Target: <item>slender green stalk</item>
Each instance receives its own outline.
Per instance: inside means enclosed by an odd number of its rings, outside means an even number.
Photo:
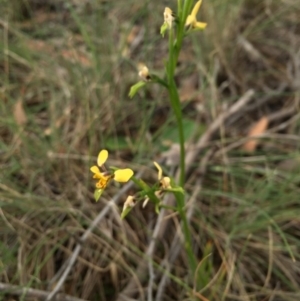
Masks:
[[[186,19],[189,14],[191,10],[193,1],[191,0],[185,0],[184,3],[182,12],[180,13],[178,17],[180,18],[179,21],[177,32],[176,46],[175,49],[175,58],[177,64],[179,54],[181,50],[182,46],[182,44],[185,32],[185,23]]]
[[[177,3],[177,12],[179,19],[181,18],[182,6],[182,0],[178,0]]]
[[[183,10],[182,8],[182,4],[180,0],[178,0],[178,23],[176,35],[176,40],[174,37],[174,30],[172,27],[169,32],[169,54],[167,66],[168,91],[169,93],[171,105],[176,118],[178,130],[180,147],[180,174],[179,185],[184,188],[185,180],[185,140],[183,128],[181,105],[177,87],[174,78],[175,71],[184,36],[185,25],[185,21],[191,8],[192,2],[191,0],[184,1]],[[190,229],[185,210],[185,199],[183,194],[176,193],[177,209],[181,219],[182,220],[183,230],[185,241],[184,246],[187,254],[190,270],[193,276],[195,275],[197,264],[197,260],[192,248],[192,237]]]
[[[185,204],[184,195],[180,194],[176,194],[177,208],[179,214],[182,221],[184,238],[185,239],[184,246],[187,253],[188,261],[191,273],[194,278],[196,270],[197,266],[197,260],[193,251],[192,246],[192,237],[188,220],[186,214],[184,206]]]
[[[178,91],[175,83],[174,78],[172,78],[169,83],[169,89],[168,89],[171,101],[172,108],[174,112],[176,118],[178,129],[179,136],[180,150],[180,174],[179,185],[184,188],[185,178],[185,145],[184,147],[185,141],[182,119],[182,114],[179,95],[178,96]]]
[[[176,40],[174,38],[174,33],[173,28],[170,29],[169,34],[169,55],[167,67],[168,89],[171,102],[172,108],[175,114],[177,122],[179,134],[180,150],[180,180],[179,182],[180,186],[184,187],[185,179],[185,150],[184,145],[185,141],[183,129],[181,107],[180,100],[177,87],[174,78],[175,71],[181,49],[185,31],[185,22],[188,15],[191,10],[193,0],[185,0],[183,6],[183,10],[181,10],[182,6],[181,1],[178,1],[178,9],[179,13],[178,18],[178,22]]]

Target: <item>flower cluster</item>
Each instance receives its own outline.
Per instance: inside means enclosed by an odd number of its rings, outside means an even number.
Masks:
[[[191,14],[189,14],[185,22],[185,26],[190,29],[202,30],[203,29],[208,25],[206,24],[208,23],[198,22],[196,16],[200,8],[202,1],[203,0],[198,0],[193,8]],[[164,35],[167,30],[171,30],[173,26],[173,22],[176,21],[176,16],[174,12],[168,7],[166,7],[163,14],[164,18],[164,22],[162,26],[161,27],[161,33],[163,37]]]
[[[158,176],[159,186],[157,190],[155,190],[155,196],[159,198],[163,195],[163,193],[169,189],[172,189],[171,184],[171,179],[168,177],[163,177],[162,170],[161,166],[156,162],[153,162],[155,166],[158,170]],[[149,201],[149,197],[147,196],[143,203],[143,207],[145,207]]]
[[[135,205],[137,201],[143,201],[143,207],[145,207],[149,200],[154,201],[156,207],[156,211],[159,211],[160,201],[161,198],[166,192],[179,191],[181,190],[176,187],[171,185],[171,180],[168,176],[163,176],[163,172],[161,166],[157,162],[153,162],[158,171],[157,177],[158,181],[151,187],[149,186],[141,180],[136,180],[140,187],[143,191],[136,194],[135,196],[129,195],[126,200],[124,204],[123,209],[121,216],[123,218],[128,214]],[[96,189],[94,194],[96,202],[98,201],[103,192],[107,187],[112,180],[122,183],[126,183],[133,177],[134,173],[130,168],[123,169],[119,169],[112,171],[107,171],[104,164],[105,164],[108,158],[108,150],[100,150],[97,160],[97,165],[92,166],[90,169],[93,174],[93,178],[97,180],[96,185],[95,183]]]
[[[202,29],[206,28],[207,24],[208,23],[199,22],[197,21],[196,16],[200,8],[202,1],[203,0],[199,0],[195,5],[190,15],[188,15],[185,25],[186,26],[190,27],[194,29]]]
[[[123,206],[123,210],[121,215],[121,219],[125,217],[139,201],[143,201],[142,207],[144,208],[151,199],[155,206],[155,210],[158,214],[161,204],[161,199],[165,193],[170,192],[183,192],[183,189],[180,187],[172,186],[170,177],[164,176],[161,167],[157,162],[153,162],[158,171],[157,177],[158,181],[151,187],[150,187],[140,179],[139,185],[145,190],[141,193],[137,193],[135,196],[131,195],[128,196]]]
[[[130,169],[129,168],[123,169],[119,169],[112,172],[108,172],[105,167],[104,165],[108,158],[108,151],[106,150],[101,150],[99,153],[97,160],[97,165],[99,166],[93,166],[89,169],[94,173],[93,178],[97,179],[96,187],[95,196],[97,202],[104,190],[112,180],[116,181],[117,182],[124,183],[128,182],[131,177],[133,176],[134,172]]]
[[[155,204],[155,210],[158,212],[161,206],[160,201],[163,195],[168,192],[174,192],[178,197],[178,193],[184,194],[183,188],[174,184],[170,177],[164,176],[161,166],[155,161],[154,165],[158,171],[157,180],[155,184],[150,186],[141,180],[133,178],[134,173],[130,168],[107,171],[104,165],[108,157],[108,150],[101,150],[98,156],[97,163],[89,169],[93,172],[93,176],[97,181],[96,183],[95,198],[97,202],[103,192],[112,180],[118,182],[125,183],[131,179],[143,190],[134,195],[129,195],[124,204],[121,216],[123,218],[127,215],[137,202],[143,201],[144,208],[150,200]],[[197,21],[197,15],[203,0],[198,0],[188,16],[181,10],[178,12],[178,16],[167,6],[163,12],[164,22],[160,29],[163,36],[168,30],[170,39],[169,45],[171,57],[166,69],[173,79],[174,73],[174,66],[176,66],[176,60],[178,56],[177,50],[182,46],[182,38],[191,31],[196,30],[203,30],[208,24]],[[140,89],[149,84],[158,83],[170,90],[170,83],[168,77],[162,78],[150,72],[147,66],[143,64],[139,64],[138,69],[138,73],[141,80],[132,86],[129,93],[129,97],[133,97]],[[184,171],[184,167],[181,169]]]

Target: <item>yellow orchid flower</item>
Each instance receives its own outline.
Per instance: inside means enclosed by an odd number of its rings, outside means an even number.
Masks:
[[[204,29],[207,25],[207,23],[199,22],[197,21],[196,16],[200,8],[202,1],[203,0],[199,0],[195,5],[191,13],[187,18],[185,26],[190,26],[195,29]]]
[[[104,165],[107,160],[108,156],[108,151],[106,150],[101,150],[99,153],[97,160],[97,165],[99,166],[93,166],[89,169],[94,173],[93,178],[98,179],[98,182],[96,183],[96,187],[98,191],[99,196],[107,186],[112,179],[118,182],[124,183],[128,182],[134,173],[131,169],[128,168],[124,169],[119,169],[113,172],[112,174],[106,171]],[[104,170],[103,172],[99,169],[101,168]]]
[[[162,173],[162,169],[160,165],[156,162],[155,161],[153,162],[155,166],[158,170],[158,179],[160,183],[162,189],[170,189],[172,188],[170,184],[171,183],[171,179],[168,177],[163,177]]]
[[[155,161],[153,162],[158,171],[158,175],[159,185],[160,185],[158,190],[156,191],[155,192],[155,196],[159,198],[160,197],[161,197],[165,190],[168,189],[172,189],[171,184],[171,179],[168,177],[163,177],[162,170],[161,166],[156,162]],[[149,201],[149,197],[146,197],[143,203],[142,207],[144,208],[147,204]]]

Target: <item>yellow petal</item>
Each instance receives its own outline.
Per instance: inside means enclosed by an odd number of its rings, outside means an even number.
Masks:
[[[97,161],[98,166],[100,166],[101,167],[106,161],[108,157],[108,151],[106,150],[101,150],[99,153]]]
[[[153,162],[155,166],[158,170],[158,180],[161,180],[162,178],[162,169],[158,163],[154,161],[155,162]]]
[[[98,167],[97,166],[93,166],[89,169],[94,173],[97,174],[101,174],[101,173]]]
[[[161,179],[161,184],[164,189],[170,189],[172,188],[170,184],[171,184],[171,179],[168,177],[163,177],[162,181]]]
[[[195,28],[202,29],[206,28],[207,24],[207,23],[200,22],[196,22],[196,24],[194,26]]]
[[[127,168],[129,169],[120,169],[114,172],[114,179],[115,181],[124,183],[128,181],[129,181],[129,180],[132,176],[134,173],[131,169]]]
[[[196,18],[196,16],[200,8],[202,1],[203,0],[199,0],[195,5],[192,11],[191,15],[195,20]]]
[[[188,26],[195,22],[195,18],[193,18],[190,14],[187,18],[185,25],[186,26]]]
[[[96,184],[96,188],[100,189],[104,189],[106,188],[113,177],[112,175],[105,176],[102,174],[101,173],[99,177],[99,181]]]

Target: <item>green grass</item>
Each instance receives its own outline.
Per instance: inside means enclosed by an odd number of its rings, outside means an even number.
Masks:
[[[111,166],[132,167],[136,172],[145,167],[143,179],[151,184],[157,176],[151,161],[159,159],[171,144],[179,142],[167,93],[159,86],[149,85],[132,99],[128,97],[129,87],[138,81],[136,64],[143,62],[157,74],[162,75],[167,53],[167,36],[163,40],[159,35],[164,5],[159,1],[95,1],[79,5],[68,0],[72,7],[61,5],[34,5],[32,1],[6,2],[1,9],[0,114],[0,282],[49,291],[53,286],[51,280],[71,254],[80,237],[104,206],[119,191],[120,185],[110,185],[98,204],[93,201],[94,182],[89,170],[101,148],[109,148]],[[192,195],[203,176],[202,188],[196,198],[191,227],[194,249],[202,273],[208,286],[199,292],[209,300],[299,300],[299,193],[299,118],[291,120],[296,114],[271,120],[269,131],[290,120],[286,127],[275,131],[279,135],[261,139],[260,147],[253,153],[243,153],[235,143],[246,137],[248,128],[263,116],[270,116],[289,106],[299,106],[296,82],[299,67],[296,63],[299,38],[300,7],[297,0],[282,2],[204,0],[199,19],[209,23],[206,31],[192,34],[185,42],[175,78],[181,89],[190,78],[191,99],[182,103],[185,135],[188,143],[195,143],[224,109],[232,104],[251,87],[256,91],[252,104],[256,106],[225,122],[195,162],[186,182],[187,195]],[[145,254],[157,217],[151,204],[144,209],[137,205],[124,221],[120,221],[120,212],[127,195],[123,195],[117,207],[97,227],[85,244],[63,288],[64,293],[88,300],[115,300],[131,280],[135,284],[133,298],[147,300],[149,274],[137,275],[137,268]],[[156,277],[152,294],[156,296],[163,270],[170,275],[161,300],[202,300],[193,290],[194,283],[188,278],[189,270],[185,252],[181,252],[168,272],[161,263],[164,258],[172,254],[170,244],[179,221],[172,215],[169,232],[159,240],[152,261]],[[124,48],[132,46],[126,40],[134,25],[143,39],[124,57]],[[265,58],[256,60],[237,40],[240,34]],[[215,149],[219,152],[213,154],[204,177],[198,170],[205,153]],[[21,125],[16,103],[21,100],[27,121]],[[275,95],[273,91],[286,82],[286,88]],[[173,176],[173,168],[161,164]],[[176,5],[175,1],[167,4],[174,10]],[[229,147],[230,151],[221,153],[222,147]],[[0,298],[9,298],[0,290]],[[137,192],[135,186],[129,193]],[[260,101],[269,96],[269,101]]]

